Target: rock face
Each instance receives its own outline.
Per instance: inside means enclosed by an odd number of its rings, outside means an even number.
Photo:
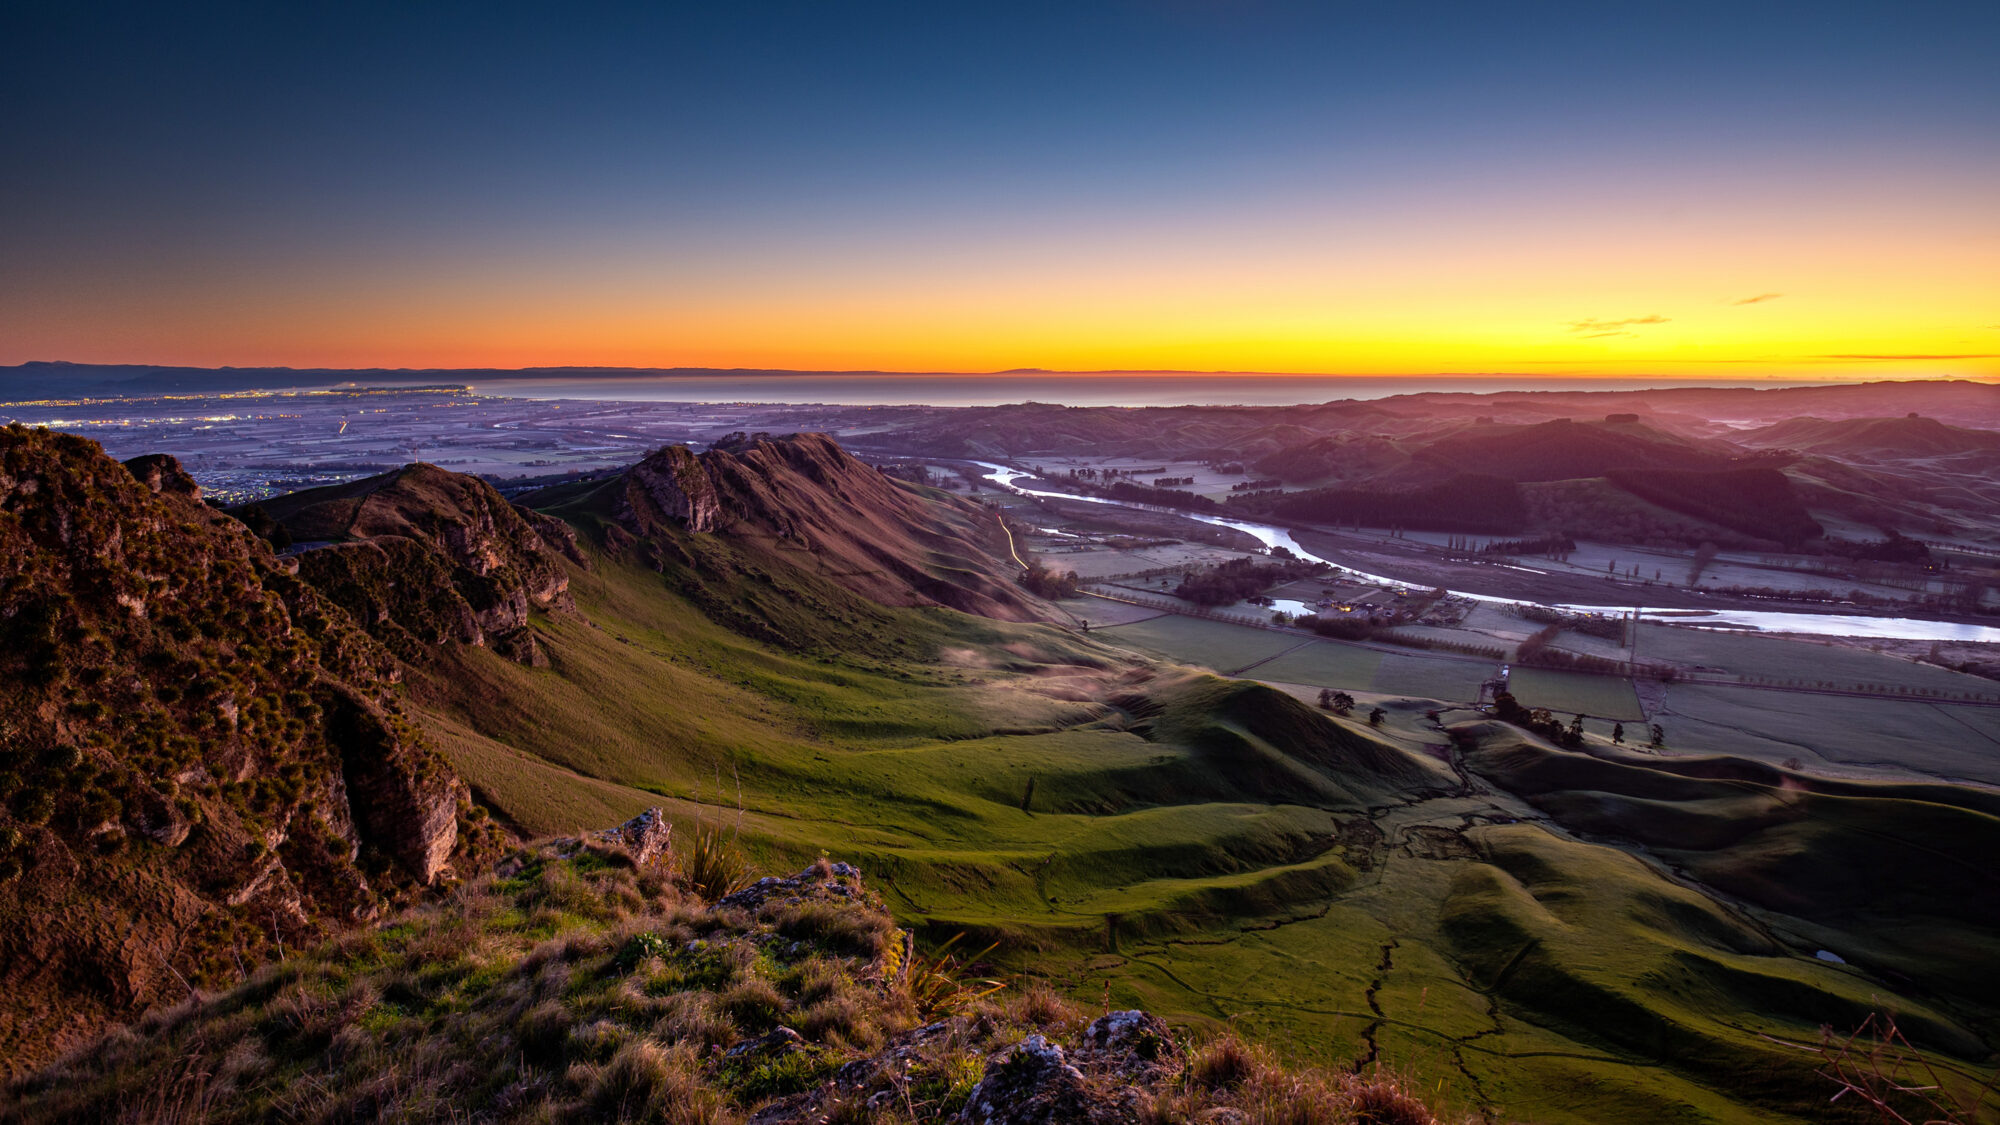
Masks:
[[[667,860],[671,847],[672,825],[666,819],[663,809],[652,807],[617,828],[603,831],[599,835],[609,842],[621,843],[629,852],[635,865],[642,869]]]
[[[853,458],[825,434],[797,434],[774,438],[764,435],[732,441],[698,455],[680,445],[663,448],[626,473],[612,509],[624,531],[641,538],[677,533],[719,536],[743,548],[780,554],[785,561],[890,606],[943,606],[1006,620],[1042,620],[1051,612],[1014,583],[1017,572],[997,517],[977,504],[941,493],[924,494]]]
[[[511,505],[484,481],[422,463],[343,485],[303,491],[263,502],[258,507],[281,524],[294,543],[326,544],[299,554],[300,574],[406,660],[421,661],[425,647],[449,641],[486,646],[525,663],[546,663],[528,625],[531,610],[569,609],[569,575],[562,561],[583,562],[573,533],[559,521]]]
[[[1058,1123],[1115,1121],[1120,1119],[1116,1114],[1094,1112],[1084,1073],[1068,1062],[1064,1050],[1038,1033],[989,1057],[984,1077],[972,1091],[959,1120],[984,1125],[1054,1125]]]
[[[675,521],[693,533],[714,531],[723,513],[716,487],[700,458],[685,446],[667,446],[628,471],[628,505],[619,514],[629,522],[638,522],[640,512]]]
[[[154,493],[169,493],[183,495],[196,500],[201,499],[201,489],[191,476],[186,473],[176,458],[166,454],[149,454],[127,460],[124,465],[136,479]]]
[[[470,843],[460,836],[468,796],[447,766],[403,718],[391,690],[392,657],[236,521],[207,507],[172,457],[142,457],[122,467],[82,438],[10,427],[0,431],[0,919],[0,1071],[33,1064],[106,1021],[235,977],[243,965],[365,917],[442,876]]]
[[[1140,1009],[1107,1013],[1089,1025],[1069,1052],[1038,1034],[990,1056],[981,1082],[973,1089],[959,1119],[974,1125],[1052,1125],[1070,1122],[1109,1123],[1138,1121],[1140,1090],[1162,1087],[1182,1072],[1186,1058],[1165,1022]]]

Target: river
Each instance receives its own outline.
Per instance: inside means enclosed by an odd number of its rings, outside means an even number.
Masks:
[[[1698,610],[1640,607],[1641,618],[1652,622],[1698,628],[1846,637],[2000,643],[2000,628],[1911,618],[1736,609]],[[1282,547],[1302,559],[1324,563],[1342,573],[1365,581],[1394,586],[1425,585],[1389,576],[1367,573],[1305,550],[1288,529],[1274,525],[1105,498],[1024,488],[1013,482],[1034,474],[983,461],[972,462],[987,470],[985,479],[997,486],[1020,495],[1077,501],[1170,514],[1247,533],[1269,547]],[[1557,603],[1549,607],[1571,612],[1621,616],[1632,612],[1630,607],[1583,605]],[[1542,604],[1459,590],[1453,592],[1486,603],[1510,605]]]

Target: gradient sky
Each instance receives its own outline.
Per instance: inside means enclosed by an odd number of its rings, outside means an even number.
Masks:
[[[2000,376],[2000,3],[1593,4],[1139,0],[1058,3],[525,5],[431,2],[100,5],[18,0],[0,15],[0,360],[319,366],[681,365],[910,370],[1169,368],[1351,373],[1494,372],[1808,377]]]

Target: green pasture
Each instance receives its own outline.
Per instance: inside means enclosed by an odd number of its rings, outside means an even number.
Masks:
[[[1093,629],[1092,637],[1175,661],[1224,671],[1243,667],[1298,646],[1304,638],[1294,634],[1173,614],[1135,623]]]
[[[1480,660],[1398,653],[1382,655],[1371,690],[1379,693],[1405,695],[1451,702],[1469,702],[1478,698],[1481,684],[1497,674],[1497,665]]]
[[[481,649],[451,648],[410,686],[441,747],[495,811],[530,833],[575,833],[659,804],[683,830],[699,821],[726,827],[765,872],[792,868],[821,853],[858,863],[904,924],[930,942],[961,932],[1000,943],[1003,968],[1046,977],[1087,1000],[1144,1005],[1201,1034],[1231,1026],[1297,1056],[1345,1069],[1372,1058],[1442,1085],[1441,1102],[1498,1119],[1559,1123],[1616,1120],[1799,1122],[1823,1119],[1825,1092],[1801,1060],[1758,1037],[1810,1038],[1894,988],[1785,945],[1617,848],[1568,840],[1528,824],[1463,830],[1468,814],[1508,820],[1543,815],[1507,794],[1460,795],[1456,776],[1419,749],[1435,731],[1397,728],[1397,743],[1254,684],[1157,669],[1133,650],[1211,667],[1239,667],[1298,646],[1298,636],[1175,616],[1073,634],[1055,628],[873,606],[816,579],[795,578],[783,636],[750,640],[729,614],[730,558],[716,556],[697,577],[604,559],[572,576],[580,613],[536,619],[548,667],[515,666]],[[1314,642],[1255,670],[1254,676],[1450,701],[1472,699],[1490,664]],[[1455,859],[1420,858],[1398,833],[1422,823],[1459,842]],[[1956,1016],[1897,1001],[1942,1044],[1963,1048]],[[694,579],[723,587],[711,603],[687,591]]]
[[[1736,632],[1647,624],[1640,626],[1639,661],[1665,661],[1733,674],[1780,680],[1822,681],[1843,689],[1861,685],[1883,685],[1927,689],[1957,695],[1968,693],[2000,700],[2000,687],[1991,680],[1866,650]]]
[[[1357,690],[1370,690],[1384,655],[1374,649],[1328,641],[1315,643],[1284,654],[1251,670],[1251,674],[1258,679]]]
[[[1592,717],[1631,722],[1645,719],[1630,679],[1552,669],[1522,667],[1513,669],[1510,675],[1510,691],[1524,707],[1545,708],[1562,715],[1583,714]]]
[[[1777,760],[1795,756],[1846,765],[1900,767],[1938,775],[2000,784],[2000,708],[1993,708],[1737,687],[1681,684],[1669,688],[1666,709],[1654,718],[1669,731],[1669,746],[1721,751]]]

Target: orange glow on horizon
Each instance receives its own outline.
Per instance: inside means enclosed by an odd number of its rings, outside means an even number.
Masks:
[[[260,257],[232,270],[48,277],[0,307],[0,364],[37,359],[158,364],[362,368],[682,367],[933,372],[1168,370],[1353,375],[1510,374],[1741,379],[2000,378],[2000,226],[1987,199],[1943,191],[1923,209],[1887,210],[1829,192],[1809,204],[1753,200],[1670,221],[1637,223],[1607,203],[1510,198],[1446,210],[1386,208],[1361,217],[1303,197],[1249,216],[1056,219],[1031,232],[888,226],[848,240],[761,241],[675,257],[644,242],[495,245],[405,259],[354,256],[311,269]]]

